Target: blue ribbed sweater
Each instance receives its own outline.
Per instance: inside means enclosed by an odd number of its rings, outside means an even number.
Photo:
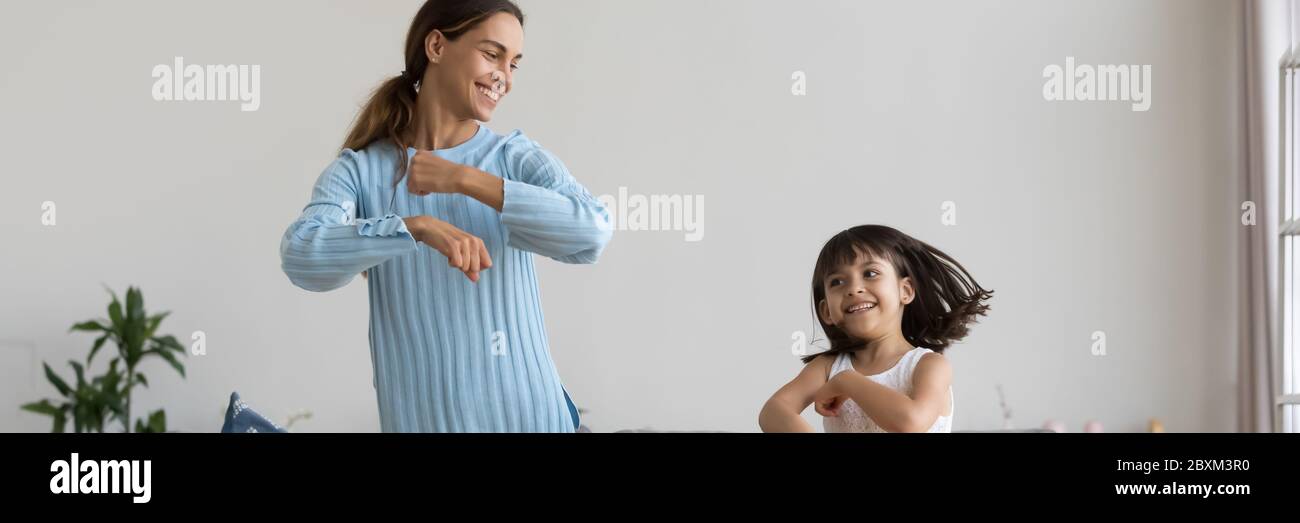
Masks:
[[[404,180],[394,186],[399,151],[391,141],[378,141],[360,151],[346,150],[320,174],[303,214],[286,230],[281,243],[282,268],[294,285],[318,293],[340,288],[367,270],[370,308],[370,348],[382,430],[386,432],[573,432],[579,424],[577,409],[562,384],[549,351],[532,253],[567,263],[594,263],[611,236],[608,212],[568,171],[562,162],[518,130],[504,137],[482,125],[469,141],[435,153],[451,161],[476,167],[504,179],[503,212],[462,194],[433,194],[421,197],[407,192]],[[401,217],[429,214],[484,240],[493,264],[473,284],[438,251],[414,241]]]

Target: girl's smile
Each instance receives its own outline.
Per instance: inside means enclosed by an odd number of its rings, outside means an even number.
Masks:
[[[849,302],[844,309],[846,314],[866,313],[876,309],[876,304],[872,302],[864,301]]]

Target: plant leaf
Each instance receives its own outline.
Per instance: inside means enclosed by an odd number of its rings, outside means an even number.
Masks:
[[[115,395],[118,390],[118,386],[122,377],[121,373],[117,372],[114,365],[110,369],[108,373],[98,379],[102,380],[102,388],[106,391],[112,391]]]
[[[155,351],[152,351],[165,359],[183,377],[185,377],[185,372],[184,367],[176,358],[174,354],[165,350],[159,350]]]
[[[72,390],[63,379],[58,376],[47,364],[43,363],[44,368],[47,379],[51,383],[56,387],[62,396],[69,396]]]
[[[160,409],[150,414],[147,418],[136,420],[135,424],[136,432],[145,433],[161,433],[166,431],[166,423],[165,412]]]
[[[172,335],[165,335],[167,336],[157,337],[152,340],[160,346],[167,349],[171,349],[183,354],[187,353],[184,346]]]
[[[136,382],[140,383],[142,385],[147,388],[149,385],[145,375],[142,373],[136,373],[134,378]]]
[[[110,361],[109,370],[108,372],[112,374],[120,374],[117,368],[120,358],[114,358]]]
[[[145,337],[148,338],[152,338],[161,322],[171,313],[167,311],[152,316],[148,319]]]
[[[135,287],[129,287],[127,293],[126,306],[127,318],[130,323],[137,324],[143,324],[145,319],[143,307],[143,299],[141,291]]]
[[[30,412],[51,416],[57,416],[61,413],[60,409],[49,402],[49,400],[43,399],[42,401],[25,404],[20,407],[22,410],[26,410]]]
[[[70,328],[70,332],[75,331],[105,331],[110,330],[102,324],[99,320],[91,320],[75,324],[75,325]]]
[[[157,433],[162,433],[166,431],[166,419],[164,410],[160,409],[151,414],[148,418],[147,425],[145,426],[146,432]]]
[[[66,421],[67,423],[66,412],[67,408],[66,406],[54,416],[52,432],[57,433],[64,433],[66,429]]]
[[[110,335],[109,333],[106,333],[100,337],[96,339],[89,354],[87,358],[87,365],[89,365],[93,359],[93,358],[103,345]]]
[[[124,418],[126,414],[124,405],[120,397],[114,394],[104,406],[111,412],[114,413],[114,418],[118,418],[120,419]]]
[[[115,294],[114,294],[113,298],[108,307],[108,312],[110,321],[113,326],[119,328],[123,323],[122,307]]]
[[[84,379],[84,369],[82,365],[76,361],[70,360],[69,365],[73,367],[77,381],[79,387],[86,383]]]

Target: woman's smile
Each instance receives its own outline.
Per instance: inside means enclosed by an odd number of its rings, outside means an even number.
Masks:
[[[482,85],[475,83],[476,89],[480,95],[490,107],[495,107],[502,96],[500,92],[492,90]]]

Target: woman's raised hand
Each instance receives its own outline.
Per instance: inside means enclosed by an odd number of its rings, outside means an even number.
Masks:
[[[448,260],[449,266],[460,270],[473,282],[477,282],[481,271],[491,267],[492,263],[485,245],[481,239],[469,234],[450,224],[432,217],[423,215],[403,218],[407,227],[417,242],[423,243],[443,254]]]
[[[447,160],[438,156],[430,151],[420,150],[411,159],[407,180],[408,191],[419,196],[423,196],[433,193],[457,193],[462,192],[463,183],[467,176],[464,165]]]

